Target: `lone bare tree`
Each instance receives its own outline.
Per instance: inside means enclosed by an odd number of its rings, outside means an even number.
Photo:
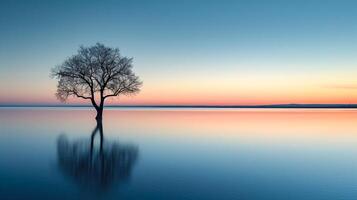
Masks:
[[[97,122],[102,120],[104,103],[107,98],[122,95],[131,95],[139,92],[142,84],[138,77],[133,72],[132,58],[122,57],[119,52],[119,49],[107,47],[102,44],[98,43],[96,45],[88,47],[81,46],[78,53],[65,60],[62,64],[52,69],[51,77],[58,79],[57,91],[56,96],[60,101],[64,102],[71,96],[89,100],[97,112],[96,118]]]

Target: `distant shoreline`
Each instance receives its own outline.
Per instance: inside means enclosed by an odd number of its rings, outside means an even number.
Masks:
[[[109,108],[277,108],[281,109],[286,108],[291,108],[312,109],[316,109],[320,108],[329,109],[352,109],[357,108],[357,104],[274,104],[272,105],[108,105],[104,107]],[[0,105],[0,108],[13,107],[37,107],[41,108],[48,107],[78,107],[89,108],[93,106],[89,105],[44,105],[46,104],[40,105],[30,105],[22,104],[24,105],[8,104]]]

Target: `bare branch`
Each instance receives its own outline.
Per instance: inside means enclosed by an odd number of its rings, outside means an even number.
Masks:
[[[113,97],[121,95],[130,95],[138,93],[143,83],[139,79],[133,72],[132,58],[122,57],[120,54],[119,49],[107,47],[102,44],[98,43],[96,45],[89,47],[80,47],[77,54],[67,59],[60,65],[52,69],[51,76],[54,78],[58,79],[58,83],[56,97],[62,101],[66,101],[70,96],[83,99],[90,100],[93,106],[99,111],[103,109],[105,99],[109,97]],[[100,103],[96,103],[96,99],[100,99]]]

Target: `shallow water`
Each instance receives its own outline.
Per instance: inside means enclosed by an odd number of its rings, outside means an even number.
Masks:
[[[156,199],[192,199],[196,200],[257,199],[357,199],[357,110],[316,109],[312,110],[296,109],[109,109],[105,111],[103,125],[103,141],[101,149],[100,131],[96,127],[93,111],[83,108],[0,108],[0,199],[133,199],[137,200]],[[90,139],[93,134],[93,145]]]

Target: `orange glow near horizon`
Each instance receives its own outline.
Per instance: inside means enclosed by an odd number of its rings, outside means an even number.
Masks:
[[[128,97],[124,96],[117,98],[112,98],[107,100],[107,105],[115,105],[119,104],[126,105],[251,105],[274,104],[305,103],[303,104],[350,104],[357,103],[357,91],[355,86],[357,84],[352,75],[338,74],[331,73],[323,75],[297,75],[285,76],[281,74],[241,75],[219,76],[214,79],[210,79],[208,75],[203,77],[194,78],[195,75],[188,76],[178,75],[173,80],[169,78],[155,79],[150,77],[145,81],[141,92],[137,95]],[[53,79],[46,82],[40,82],[36,83],[36,87],[28,88],[16,87],[9,89],[1,88],[0,103],[4,104],[8,103],[19,104],[62,104],[55,97],[56,83]],[[66,104],[88,104],[91,102],[80,99],[70,98]]]

